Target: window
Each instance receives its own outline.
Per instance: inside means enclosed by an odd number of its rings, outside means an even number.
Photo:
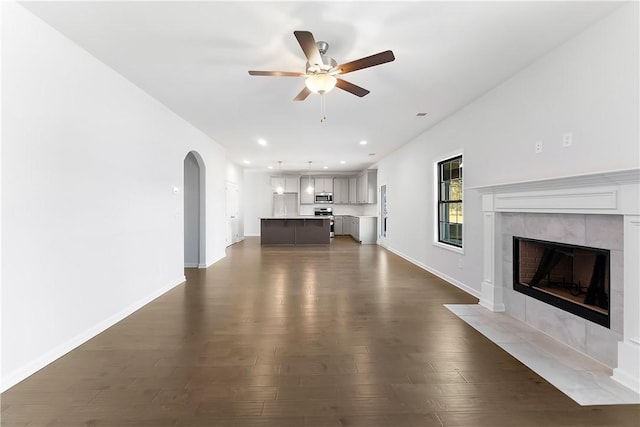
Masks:
[[[438,242],[462,248],[463,238],[463,192],[462,155],[438,162]]]

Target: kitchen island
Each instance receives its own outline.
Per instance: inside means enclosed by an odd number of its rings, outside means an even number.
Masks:
[[[330,242],[330,236],[331,226],[329,217],[315,216],[295,216],[291,217],[267,217],[261,218],[261,245],[328,245]]]

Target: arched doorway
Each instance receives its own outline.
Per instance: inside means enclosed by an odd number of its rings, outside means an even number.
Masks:
[[[200,155],[197,152],[193,151],[188,153],[184,160],[184,263],[185,268],[206,268],[205,245],[205,206],[205,166]]]

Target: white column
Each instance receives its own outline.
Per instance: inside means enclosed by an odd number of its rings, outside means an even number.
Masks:
[[[623,341],[618,343],[618,366],[614,369],[612,378],[630,389],[640,393],[640,265],[638,261],[640,257],[640,215],[624,215],[624,314]]]
[[[484,194],[483,199],[483,279],[481,285],[481,295],[479,304],[493,312],[505,312],[505,307],[503,301],[503,290],[500,278],[500,266],[495,263],[501,261],[501,236],[499,224],[499,214],[494,211],[493,194]]]

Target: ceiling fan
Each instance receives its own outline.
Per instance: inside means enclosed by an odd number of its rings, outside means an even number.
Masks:
[[[249,71],[249,75],[256,76],[306,77],[305,86],[293,101],[303,101],[313,92],[321,95],[336,87],[360,97],[367,95],[370,91],[347,81],[336,76],[345,74],[362,69],[390,62],[395,60],[393,52],[389,50],[339,65],[334,59],[326,55],[329,46],[327,42],[322,41],[316,42],[312,33],[308,31],[293,31],[307,59],[306,72],[270,71]]]

